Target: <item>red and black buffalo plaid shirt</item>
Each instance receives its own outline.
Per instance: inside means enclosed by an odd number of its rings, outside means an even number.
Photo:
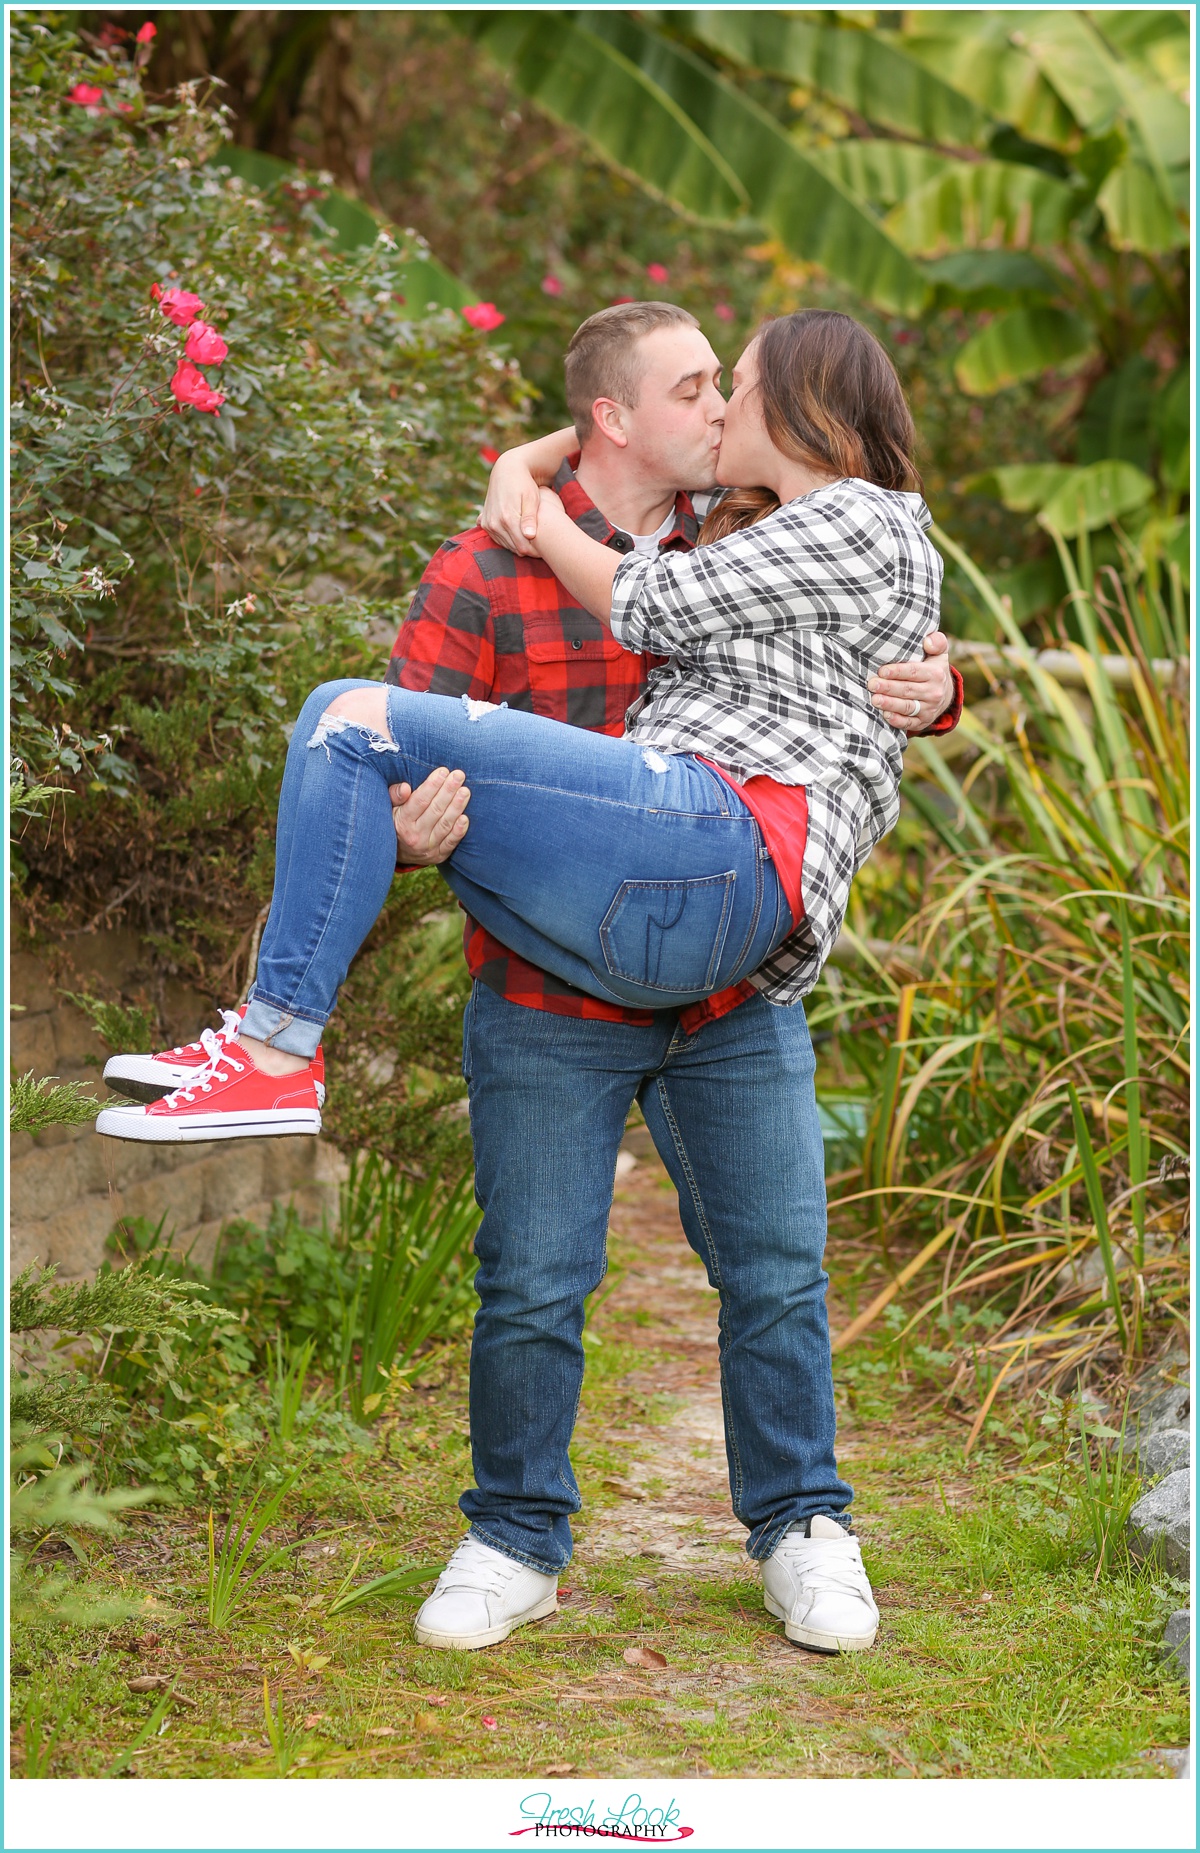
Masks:
[[[624,650],[598,620],[576,603],[542,560],[512,555],[478,526],[447,541],[430,560],[393,649],[386,681],[411,690],[503,702],[514,708],[613,735],[621,735],[627,710],[642,693],[648,672],[661,659]],[[651,1011],[607,1003],[534,966],[504,946],[468,915],[463,945],[471,974],[508,1000],[561,1015],[647,1026],[655,1020]],[[623,554],[632,551],[631,538],[610,524],[579,484],[570,465],[565,464],[553,484],[580,530]],[[743,982],[681,1011],[681,1025],[690,1033],[756,993]],[[676,496],[675,523],[659,550],[690,550],[696,543],[700,523],[686,492]],[[961,713],[962,682],[955,671],[956,700],[929,732],[950,731]]]

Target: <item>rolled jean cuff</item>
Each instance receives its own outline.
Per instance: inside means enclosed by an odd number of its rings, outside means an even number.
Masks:
[[[312,1060],[320,1044],[324,1025],[298,1016],[252,991],[240,1032],[242,1036],[262,1042],[277,1050]]]

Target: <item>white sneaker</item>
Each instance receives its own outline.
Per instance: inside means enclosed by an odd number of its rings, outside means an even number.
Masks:
[[[468,1535],[454,1551],[433,1592],[420,1609],[413,1626],[417,1643],[442,1648],[477,1649],[503,1641],[519,1625],[548,1616],[557,1610],[557,1577],[542,1574],[510,1558]]]
[[[854,1652],[872,1647],[880,1617],[862,1561],[859,1542],[832,1519],[819,1514],[811,1520],[809,1539],[799,1529],[788,1532],[762,1566],[765,1606],[772,1615],[784,1620],[786,1637],[804,1646],[828,1652]]]

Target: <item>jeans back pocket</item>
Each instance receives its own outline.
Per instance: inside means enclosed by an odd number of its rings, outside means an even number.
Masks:
[[[621,884],[601,926],[600,937],[608,972],[645,988],[677,993],[704,993],[714,985],[729,926],[737,872],[730,871],[710,877],[669,881],[627,881]]]

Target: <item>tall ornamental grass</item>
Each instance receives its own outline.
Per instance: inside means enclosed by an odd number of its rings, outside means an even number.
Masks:
[[[891,943],[849,932],[856,961],[832,974],[812,1021],[833,1030],[832,1054],[871,1102],[860,1169],[844,1176],[833,1214],[869,1220],[891,1279],[837,1337],[844,1350],[900,1295],[910,1314],[901,1335],[920,1326],[973,1334],[979,1389],[967,1447],[973,1445],[1001,1388],[1019,1378],[1073,1384],[1082,1372],[1116,1377],[1183,1329],[1187,1307],[1189,777],[1186,624],[1179,574],[1128,548],[1121,569],[1094,574],[1086,547],[1055,538],[1070,590],[1060,638],[1078,667],[1074,677],[1047,674],[988,580],[944,534],[938,543],[967,576],[1009,643],[1003,680],[988,668],[986,697],[966,710],[957,751],[916,740],[905,790],[938,854],[907,873],[914,913],[900,914],[905,883],[892,885]]]

